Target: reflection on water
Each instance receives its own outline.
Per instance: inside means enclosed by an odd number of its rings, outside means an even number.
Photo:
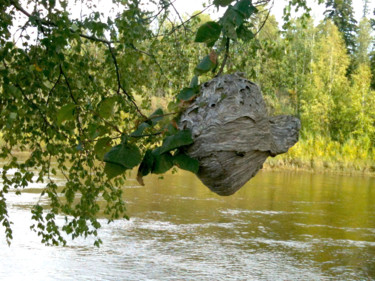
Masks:
[[[187,173],[165,176],[164,181],[154,177],[146,177],[146,187],[139,187],[135,180],[129,180],[129,186],[124,188],[130,221],[121,220],[109,225],[103,222],[100,235],[104,243],[98,250],[90,239],[73,241],[66,247],[46,247],[41,245],[37,236],[29,231],[31,215],[27,209],[39,199],[36,186],[30,187],[21,197],[12,193],[8,196],[11,218],[14,222],[14,240],[11,247],[7,248],[2,232],[0,236],[0,280],[34,280],[375,280],[375,179],[369,178],[278,172],[262,172],[232,197],[220,197],[211,192],[193,176]]]

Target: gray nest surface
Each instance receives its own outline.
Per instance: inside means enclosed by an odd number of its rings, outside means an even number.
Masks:
[[[267,157],[284,153],[297,142],[300,128],[300,121],[296,117],[283,115],[272,117],[268,116],[266,106],[261,93],[257,85],[245,79],[239,74],[232,74],[217,77],[201,85],[201,93],[182,115],[179,124],[180,129],[191,129],[194,142],[187,150],[188,155],[198,160],[200,165],[198,175],[201,181],[214,192],[220,195],[230,195],[236,192],[260,170]]]

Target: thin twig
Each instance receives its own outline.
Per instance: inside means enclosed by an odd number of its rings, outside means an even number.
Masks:
[[[265,19],[259,29],[254,35],[255,36],[257,36],[264,27],[266,23],[267,22],[274,4],[274,1],[272,1],[271,7],[269,9]]]
[[[120,72],[116,57],[113,50],[111,46],[111,44],[107,44],[114,64],[116,73],[118,87],[117,92],[119,95],[122,90],[122,93],[126,95],[128,99],[133,105],[138,113],[144,118],[147,119],[147,117],[143,114],[134,100],[134,99],[124,88],[121,83]]]
[[[48,94],[47,100],[46,103],[48,105],[50,97],[51,96],[53,91],[56,87],[58,83],[59,83],[62,75],[61,68],[59,74],[58,78],[51,89],[50,90]]]
[[[67,86],[69,90],[70,96],[76,106],[77,104],[76,111],[76,120],[78,128],[78,130],[81,136],[83,136],[84,135],[81,122],[79,117],[80,111],[80,107],[79,107],[77,99],[74,97],[73,92],[68,79],[63,69],[61,64],[59,65],[60,71],[65,80]]]
[[[154,136],[161,135],[163,133],[162,131],[160,132],[153,133],[149,134],[146,134],[134,136],[131,135],[128,137],[137,138],[149,137]]]
[[[186,34],[187,28],[188,27],[186,27],[184,22],[181,16],[178,11],[175,7],[173,3],[171,2],[169,2],[172,7],[176,13],[179,18],[181,22],[181,24],[184,28]]]
[[[69,95],[70,93],[71,98],[76,105],[78,105],[78,103],[76,99],[73,94],[72,89],[71,87],[68,79],[62,68],[61,64],[59,65],[60,71],[61,73],[64,78],[69,91]]]
[[[164,117],[172,115],[178,114],[178,112],[170,112],[170,113],[155,115],[151,115],[153,116],[148,117],[146,121],[162,117]]]
[[[167,36],[172,34],[178,29],[185,25],[185,24],[189,22],[194,18],[200,15],[206,11],[208,9],[214,5],[212,4],[211,4],[206,7],[206,8],[190,17],[190,18],[183,22],[181,24],[174,27],[168,32],[164,34],[158,36]]]
[[[216,77],[221,75],[223,72],[225,66],[227,62],[227,60],[229,56],[230,39],[231,38],[227,37],[226,44],[226,46],[224,58],[221,66],[220,69],[216,75]]]
[[[152,23],[162,12],[163,11],[167,9],[172,3],[175,2],[175,1],[172,2],[169,2],[169,4],[164,5],[157,13],[145,19],[146,21],[151,20],[150,23]]]
[[[33,107],[37,109],[40,115],[44,121],[46,125],[47,125],[56,129],[53,124],[49,123],[49,122],[46,117],[43,113],[40,107],[27,97],[26,93],[24,91],[21,86],[17,83],[15,83],[14,86],[19,89],[22,95],[27,102]]]

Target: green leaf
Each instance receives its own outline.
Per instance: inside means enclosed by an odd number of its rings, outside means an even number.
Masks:
[[[169,136],[171,135],[175,135],[178,131],[178,129],[171,123],[169,123],[166,128],[167,130],[166,134]]]
[[[148,123],[144,122],[142,123],[141,123],[135,131],[131,133],[131,137],[138,137],[142,136],[143,132],[146,128],[150,127],[150,125]]]
[[[104,160],[105,162],[119,165],[127,169],[130,169],[138,165],[141,161],[141,154],[138,147],[134,144],[130,144],[122,143],[112,148],[109,152],[104,155]]]
[[[210,21],[202,25],[198,30],[195,38],[195,42],[199,42],[206,43],[208,47],[212,47],[219,38],[222,28],[222,26],[216,22]]]
[[[169,136],[164,139],[163,144],[160,149],[160,154],[167,152],[179,147],[191,144],[193,143],[192,135],[190,130],[180,130],[174,135]]]
[[[190,100],[192,97],[196,95],[196,90],[192,88],[184,88],[177,96],[178,99],[181,100]]]
[[[78,25],[75,23],[74,22],[71,26],[71,30],[75,32],[79,29]]]
[[[244,22],[244,17],[242,13],[233,7],[231,5],[227,10],[223,16],[220,21],[223,27],[223,31],[224,35],[234,40],[238,38],[237,37],[236,29],[241,26]]]
[[[194,173],[197,174],[199,169],[199,161],[185,154],[181,153],[178,154],[173,157],[174,166],[175,165],[181,169],[183,169]]]
[[[126,170],[123,166],[111,163],[106,163],[104,170],[105,174],[107,175],[108,179],[111,179],[119,175],[123,174]]]
[[[238,11],[239,11],[244,18],[249,18],[252,14],[257,12],[257,11],[256,7],[253,6],[250,0],[242,0],[238,2],[237,2],[235,6],[233,7]]]
[[[96,155],[99,160],[103,160],[104,159],[104,155],[111,149],[111,138],[107,137],[105,137],[100,139],[96,142],[96,143],[94,147],[94,151]]]
[[[97,124],[89,124],[88,127],[87,132],[88,130],[88,135],[90,139],[94,139],[99,136],[99,133]]]
[[[151,150],[147,150],[139,167],[138,172],[138,176],[140,176],[142,177],[147,175],[152,172],[153,167],[155,159],[154,158],[153,152]]]
[[[117,98],[115,97],[109,97],[111,98],[106,98],[101,101],[99,105],[99,115],[103,118],[108,118],[112,116],[114,112],[114,107],[117,100]]]
[[[158,148],[153,151],[153,153],[154,161],[152,173],[158,174],[162,174],[166,172],[173,167],[173,157],[169,152],[165,153],[161,153],[161,148]]]
[[[197,75],[201,75],[209,71],[215,67],[217,65],[211,60],[209,55],[207,55],[196,67],[194,71],[195,74]]]
[[[236,32],[238,37],[239,38],[246,42],[254,38],[255,38],[255,36],[253,32],[247,27],[244,24],[237,28]]]
[[[224,7],[228,6],[228,5],[234,1],[235,0],[214,0],[214,5]]]
[[[194,88],[198,86],[199,82],[199,77],[195,75],[192,79],[190,83],[189,88]]]
[[[163,114],[164,116],[163,110],[160,108],[158,108],[155,112],[150,115],[150,117],[149,117],[152,122],[152,125],[154,125],[158,122],[162,120],[164,118]],[[156,116],[158,117],[155,117]]]
[[[76,107],[76,105],[72,103],[70,103],[65,105],[58,111],[57,116],[57,124],[60,125],[65,121],[69,121],[74,120],[75,114],[74,116],[74,111]]]

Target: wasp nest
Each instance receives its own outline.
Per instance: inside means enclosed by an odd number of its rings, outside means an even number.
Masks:
[[[218,195],[230,195],[236,192],[260,170],[267,157],[284,153],[297,142],[300,128],[300,120],[294,117],[285,115],[272,117],[268,116],[266,106],[261,93],[257,85],[245,79],[238,74],[234,74],[217,77],[202,85],[201,94],[186,110],[182,115],[180,123],[180,129],[191,129],[194,142],[186,151],[190,156],[198,160],[200,164],[198,176],[203,183]]]

